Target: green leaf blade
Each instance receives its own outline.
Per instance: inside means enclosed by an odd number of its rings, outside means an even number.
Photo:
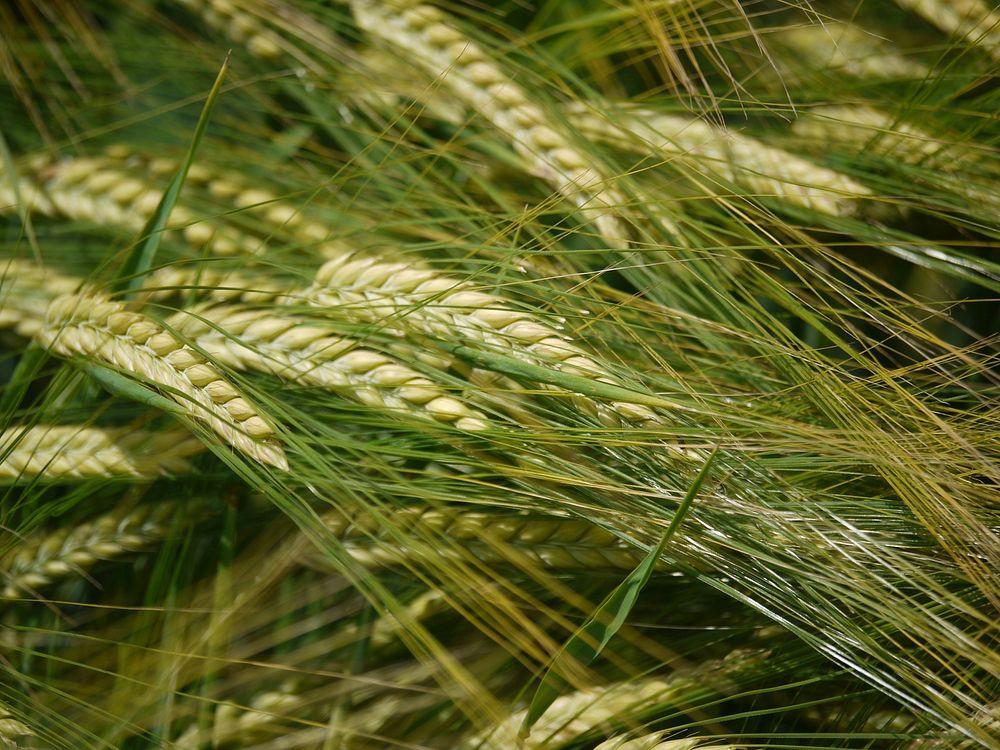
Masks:
[[[537,722],[566,686],[566,680],[558,674],[558,668],[565,663],[590,664],[598,657],[624,623],[637,601],[664,550],[690,509],[713,464],[718,451],[717,447],[710,455],[688,490],[665,533],[658,543],[629,575],[610,593],[581,627],[566,643],[553,660],[543,677],[530,704],[519,732],[522,738],[528,735],[532,726]]]
[[[129,254],[116,277],[113,288],[129,296],[142,285],[144,276],[151,267],[160,245],[164,231],[174,208],[205,133],[230,64],[230,55],[227,54],[204,104],[187,153],[177,173],[164,193],[159,203],[140,234],[141,240]]]

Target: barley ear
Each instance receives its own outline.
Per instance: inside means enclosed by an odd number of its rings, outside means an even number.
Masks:
[[[357,341],[329,334],[329,330],[295,316],[281,314],[281,307],[258,309],[237,305],[218,305],[180,312],[169,321],[199,348],[211,353],[215,359],[231,367],[268,373],[302,384],[340,391],[369,406],[451,423],[460,429],[474,431],[489,427],[486,416],[445,391],[434,382],[408,366],[384,354],[361,347]]]
[[[176,429],[153,433],[125,428],[103,428],[88,426],[67,426],[35,425],[27,428],[11,427],[0,434],[0,481],[11,481],[36,478],[56,480],[119,476],[146,477],[182,473],[189,468],[188,458],[202,451],[205,447],[188,430]]]
[[[409,0],[350,0],[358,25],[374,38],[405,55],[425,70],[435,81],[439,81],[464,104],[491,123],[525,161],[531,173],[547,181],[580,209],[582,214],[592,220],[603,238],[612,248],[627,248],[627,231],[618,214],[625,202],[623,196],[611,187],[600,166],[574,146],[567,134],[533,102],[526,91],[508,76],[483,49],[449,22],[445,15],[432,6]]]
[[[183,513],[186,520],[194,521],[200,514],[197,509],[170,502],[145,504],[133,509],[116,509],[94,520],[48,532],[35,533],[22,540],[0,560],[0,565],[7,582],[0,595],[6,598],[12,598],[35,591],[74,574],[81,574],[100,560],[109,560],[144,549],[164,537],[178,514]]]
[[[897,5],[906,10],[914,12],[947,34],[966,38],[970,42],[980,47],[996,60],[1000,60],[1000,16],[995,7],[991,8],[982,0],[896,0]]]
[[[650,734],[637,737],[626,735],[613,737],[596,746],[593,750],[738,750],[734,745],[721,745],[703,744],[707,741],[698,737],[672,740],[664,739],[666,733],[660,732],[655,732]]]
[[[288,464],[283,449],[273,437],[273,430],[269,423],[238,389],[227,381],[203,356],[147,316],[127,310],[124,304],[96,295],[67,295],[55,299],[49,306],[45,325],[37,339],[55,354],[66,357],[80,356],[91,357],[120,369],[125,374],[163,389],[166,395],[180,404],[191,417],[207,424],[230,445],[251,458],[277,468],[288,469]]]

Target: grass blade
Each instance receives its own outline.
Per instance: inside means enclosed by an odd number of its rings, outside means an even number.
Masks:
[[[127,296],[141,286],[144,275],[151,266],[159,247],[164,229],[175,206],[189,170],[205,132],[230,63],[230,55],[227,54],[203,107],[188,151],[177,173],[164,193],[156,209],[141,232],[141,240],[132,250],[119,271],[113,288],[117,291],[125,292]]]
[[[187,413],[184,408],[167,398],[157,393],[151,389],[108,368],[94,363],[85,362],[80,365],[81,369],[113,395],[120,396],[178,416],[183,416]]]
[[[595,398],[672,409],[684,409],[678,403],[651,393],[638,391],[632,389],[526,362],[502,354],[477,350],[463,345],[450,345],[439,341],[441,346],[467,362],[508,375],[560,387],[570,391]]]
[[[568,684],[558,673],[558,667],[567,662],[586,665],[594,661],[607,645],[624,623],[649,579],[659,558],[688,511],[708,474],[718,451],[717,447],[710,455],[690,487],[662,538],[635,569],[610,593],[581,627],[566,643],[553,660],[543,677],[530,704],[520,730],[520,737],[527,737],[532,727]]]

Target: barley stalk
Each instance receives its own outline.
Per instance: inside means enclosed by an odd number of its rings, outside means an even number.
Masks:
[[[408,329],[452,340],[456,334],[487,348],[526,362],[549,365],[567,373],[615,384],[620,382],[574,343],[529,312],[512,309],[499,297],[475,290],[470,284],[409,263],[395,262],[361,254],[344,254],[322,265],[311,286],[301,293],[309,303],[319,307],[336,307],[347,311],[353,318],[380,323],[391,330]],[[659,420],[648,407],[623,402],[601,403],[580,397],[576,403],[609,425],[652,423]]]
[[[273,429],[243,395],[197,352],[144,315],[128,311],[123,303],[110,301],[103,296],[65,295],[54,300],[48,307],[46,325],[36,338],[55,353],[67,357],[81,355],[95,358],[161,388],[194,418],[205,422],[229,444],[258,461],[280,468],[287,468],[287,461],[280,445],[272,439]]]
[[[532,173],[550,183],[594,221],[603,238],[613,247],[625,247],[626,230],[615,214],[624,203],[622,196],[609,187],[599,168],[579,150],[542,109],[532,102],[523,88],[507,76],[479,45],[448,23],[444,15],[433,7],[411,0],[350,0],[355,19],[363,30],[422,67],[460,100],[496,127],[511,143],[515,151],[527,162]]]
[[[74,425],[70,426],[36,425],[28,428],[12,427],[0,434],[0,481],[40,478],[51,479],[70,479],[115,476],[154,477],[163,474],[177,474],[187,470],[189,457],[203,450],[202,444],[189,432],[175,429],[158,432],[149,432],[124,428],[104,428]]]
[[[71,526],[65,526],[51,532],[38,532],[18,542],[0,561],[0,565],[7,582],[0,596],[11,598],[34,592],[59,580],[85,571],[101,560],[109,560],[144,549],[163,538],[169,530],[173,519],[182,513],[185,520],[193,521],[194,508],[168,502],[144,504],[130,509],[116,509],[94,520]]]
[[[981,47],[996,60],[1000,60],[1000,14],[981,0],[896,0],[897,5],[906,10],[916,13],[947,34],[964,38]]]
[[[847,176],[746,136],[699,120],[667,114],[644,108],[625,107],[613,117],[605,117],[583,105],[574,105],[567,110],[575,126],[590,137],[611,142],[623,148],[640,149],[672,159],[682,158],[685,165],[695,171],[718,175],[762,197],[773,197],[831,215],[853,214],[858,200],[872,195],[869,189]]]
[[[344,543],[345,550],[358,562],[371,566],[391,566],[422,558],[462,557],[468,553],[487,563],[503,563],[551,569],[632,569],[638,564],[641,554],[604,529],[589,522],[563,518],[542,518],[514,515],[502,515],[450,508],[418,507],[387,512],[385,522],[389,527],[406,529],[409,536],[405,543],[383,535],[379,519],[372,514],[337,511],[325,515],[322,520],[327,529]],[[310,551],[308,561],[325,565],[324,560]]]
[[[216,360],[235,369],[246,369],[269,373],[299,383],[345,392],[366,405],[398,412],[415,414],[454,424],[459,429],[476,431],[489,427],[485,415],[468,407],[459,400],[446,394],[438,385],[411,368],[381,353],[362,348],[352,339],[330,335],[328,329],[314,325],[294,316],[277,314],[275,309],[254,309],[236,305],[227,305],[182,312],[171,318],[170,324]]]

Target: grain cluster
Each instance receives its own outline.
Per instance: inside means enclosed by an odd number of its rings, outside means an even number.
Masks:
[[[106,428],[76,425],[36,425],[29,427],[11,427],[0,434],[0,481],[24,480],[41,477],[47,479],[79,479],[89,477],[153,477],[161,475],[182,473],[187,470],[189,457],[203,450],[202,443],[187,431],[174,429],[152,432],[127,428]]]
[[[560,127],[528,94],[524,86],[510,78],[495,60],[473,40],[449,22],[446,16],[434,7],[410,0],[352,0],[351,6],[359,26],[372,37],[387,45],[399,55],[423,67],[436,86],[440,85],[495,127],[525,161],[531,173],[546,180],[594,221],[603,239],[612,247],[627,246],[627,231],[620,217],[626,200],[614,188],[599,164],[577,147]]]
[[[454,424],[458,429],[476,431],[488,427],[487,417],[448,393],[433,381],[410,367],[382,353],[360,346],[356,340],[330,334],[330,329],[279,311],[236,305],[220,305],[181,312],[171,318],[169,324],[217,362],[233,369],[265,372],[296,383],[342,392],[364,404],[390,412],[415,414]]]
[[[65,295],[55,299],[48,307],[45,325],[36,338],[53,353],[67,357],[90,357],[113,367],[130,377],[154,386],[176,402],[193,418],[207,424],[231,446],[262,463],[281,468],[288,468],[283,448],[273,438],[273,428],[252,404],[201,354],[147,316],[128,310],[125,304],[99,295]]]

